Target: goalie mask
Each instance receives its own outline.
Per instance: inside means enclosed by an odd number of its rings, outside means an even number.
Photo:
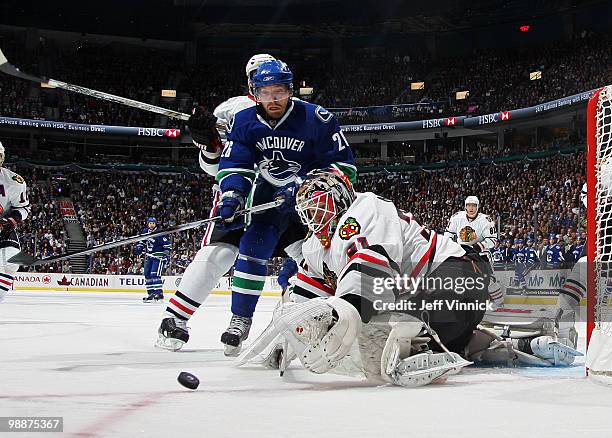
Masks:
[[[309,172],[296,195],[296,209],[301,220],[317,237],[325,248],[329,248],[333,234],[337,226],[339,218],[346,212],[355,199],[355,192],[348,177],[334,166],[326,169],[319,169]]]

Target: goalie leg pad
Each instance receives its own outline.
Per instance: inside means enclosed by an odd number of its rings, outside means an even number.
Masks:
[[[393,383],[406,387],[417,387],[426,385],[446,374],[456,374],[464,367],[473,363],[464,359],[458,354],[453,352],[447,353],[437,353],[427,352],[408,357],[400,362],[393,373]]]
[[[566,339],[555,340],[552,336],[540,336],[531,340],[530,345],[534,355],[548,361],[554,366],[566,366],[572,364],[576,356],[583,356],[583,353],[582,353],[568,345],[570,341]]]

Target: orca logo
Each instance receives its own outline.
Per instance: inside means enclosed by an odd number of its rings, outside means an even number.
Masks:
[[[301,165],[297,162],[285,159],[281,151],[274,150],[273,153],[272,158],[265,158],[259,165],[260,172],[267,181],[277,186],[283,186],[293,181],[301,168]]]
[[[319,119],[320,119],[325,123],[329,122],[333,116],[334,115],[322,107],[318,106],[315,111],[315,113]]]

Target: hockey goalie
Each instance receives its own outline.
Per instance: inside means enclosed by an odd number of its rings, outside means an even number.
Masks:
[[[261,362],[278,366],[279,341],[286,340],[285,353],[287,357],[297,357],[305,368],[315,373],[336,372],[344,374],[357,372],[369,378],[409,387],[425,385],[445,375],[456,373],[473,361],[492,363],[551,365],[537,350],[520,350],[526,344],[516,339],[506,339],[478,325],[491,305],[488,292],[491,269],[488,260],[470,247],[463,247],[449,238],[431,231],[420,225],[412,215],[396,208],[393,203],[372,193],[355,193],[349,181],[335,168],[310,172],[296,195],[296,209],[311,233],[302,246],[303,259],[293,288],[293,295],[302,299],[282,304],[275,310],[272,323],[238,360],[240,365],[259,355],[266,358]]]
[[[426,384],[448,373],[454,373],[471,363],[461,357],[488,306],[488,262],[473,251],[421,226],[410,214],[397,209],[391,202],[372,193],[355,193],[351,184],[340,171],[332,168],[310,172],[296,196],[297,209],[302,221],[309,227],[311,234],[302,247],[303,258],[292,293],[309,300],[305,302],[284,304],[274,312],[273,333],[282,335],[305,367],[314,373],[324,373],[333,369],[358,369],[367,377],[405,386],[418,386]],[[248,360],[251,349],[242,360]]]

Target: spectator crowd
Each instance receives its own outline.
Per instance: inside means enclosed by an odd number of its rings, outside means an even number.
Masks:
[[[585,235],[584,210],[578,198],[584,181],[585,153],[577,153],[540,159],[464,167],[451,166],[437,171],[391,172],[365,173],[358,175],[357,191],[371,191],[394,201],[399,208],[412,212],[423,225],[442,234],[451,215],[462,208],[467,195],[477,195],[481,203],[481,211],[489,215],[499,226],[499,241],[501,246],[516,249],[530,241],[542,261],[546,262],[546,247],[552,243],[562,245],[565,260],[572,261],[575,247]],[[71,182],[71,198],[89,247],[142,233],[147,217],[156,217],[163,228],[207,217],[212,200],[212,178],[199,174],[107,171],[101,172],[34,167],[30,165],[20,164],[13,168],[28,181],[33,214],[20,230],[25,251],[39,258],[66,252],[67,240],[57,201],[51,194],[50,179],[59,172]],[[139,274],[142,270],[143,258],[134,256],[130,245],[98,253],[89,259],[88,272],[107,274]],[[174,234],[172,258],[167,274],[181,274],[199,248],[204,229]],[[51,268],[56,271],[70,271],[71,265],[67,262]],[[512,263],[512,252],[505,255],[505,262]],[[273,264],[273,271],[280,265],[277,259]]]
[[[315,90],[308,98],[328,108],[344,108],[339,117],[342,122],[409,120],[464,115],[468,116],[530,106],[592,89],[607,83],[612,75],[612,61],[609,48],[612,43],[612,36],[583,32],[576,34],[572,40],[519,49],[477,50],[469,56],[443,57],[435,59],[415,48],[408,53],[399,53],[386,50],[370,51],[348,50],[342,62],[332,63],[324,55],[284,59],[294,71],[296,92],[303,83]],[[186,64],[178,53],[149,50],[138,51],[84,44],[69,51],[56,48],[51,39],[44,42],[44,50],[25,52],[9,35],[1,39],[9,59],[27,71],[65,80],[72,83],[187,112],[195,102],[211,108],[229,97],[245,93],[244,60],[226,55],[205,56],[205,62]],[[4,75],[0,79],[0,116],[37,118],[93,124],[176,127],[176,122],[156,115],[64,91],[43,89],[34,84]],[[362,107],[391,105],[414,104],[409,107],[396,107],[391,111],[371,109],[365,112]],[[165,88],[177,90],[179,97],[169,100],[160,98],[160,91]],[[466,99],[456,100],[457,91],[470,91]],[[541,71],[541,79],[530,81],[530,72]],[[424,88],[411,90],[412,82],[424,82]]]

